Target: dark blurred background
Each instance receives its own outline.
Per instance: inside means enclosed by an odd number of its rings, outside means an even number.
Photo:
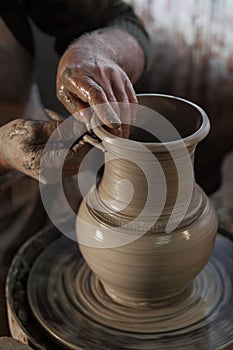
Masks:
[[[61,103],[57,100],[56,95],[56,74],[59,57],[54,48],[54,39],[40,31],[34,24],[32,24],[34,36],[35,36],[36,56],[36,78],[39,86],[40,94],[42,102],[46,108],[52,109],[63,114],[67,114]]]

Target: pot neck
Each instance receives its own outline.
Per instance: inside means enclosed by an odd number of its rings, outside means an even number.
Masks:
[[[105,155],[105,167],[102,179],[98,188],[98,195],[103,205],[109,210],[118,212],[120,216],[137,217],[146,204],[148,208],[146,215],[150,216],[157,210],[161,215],[170,216],[172,212],[175,216],[183,215],[183,212],[187,210],[194,194],[194,180],[193,163],[195,150],[195,146],[187,148],[185,147],[172,152],[152,152],[149,147],[137,142],[134,148],[126,148],[127,141],[122,149],[119,144],[109,143],[103,140],[103,144],[106,150]],[[176,208],[174,214],[174,207]]]

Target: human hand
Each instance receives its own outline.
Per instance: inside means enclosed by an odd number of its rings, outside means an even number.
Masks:
[[[68,150],[65,144],[66,141],[64,137],[59,135],[58,127],[61,122],[57,121],[40,121],[17,119],[6,124],[0,128],[0,167],[7,169],[12,169],[20,171],[44,183],[56,182],[56,172],[63,166],[63,176],[71,176],[77,173],[81,162],[83,158],[90,149],[90,145],[83,142],[77,144],[72,149]],[[54,130],[56,136],[52,142],[46,154],[43,154],[43,166],[46,167],[46,172],[50,172],[52,175],[49,180],[42,177],[39,178],[40,170],[40,162],[43,150],[49,138],[53,134]],[[75,134],[83,135],[85,132],[84,124],[76,122],[75,128],[76,126]],[[61,164],[60,160],[63,159],[66,153],[67,153],[64,164]],[[68,137],[72,133],[66,133]]]
[[[129,138],[130,126],[135,120],[137,99],[131,82],[128,76],[119,64],[118,64],[106,54],[101,52],[101,50],[90,53],[86,48],[86,44],[78,43],[80,44],[74,44],[69,47],[61,58],[58,68],[57,79],[57,94],[58,98],[70,113],[88,126],[90,125],[90,120],[92,116],[92,110],[96,113],[101,122],[110,129],[113,134],[126,138]],[[87,109],[90,105],[92,109]]]

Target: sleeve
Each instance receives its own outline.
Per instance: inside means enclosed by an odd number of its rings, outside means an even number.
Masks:
[[[141,21],[134,12],[131,6],[120,0],[34,0],[24,0],[26,11],[40,29],[56,38],[56,42],[55,47],[58,53],[62,54],[69,44],[84,33],[103,28],[113,26],[121,28],[134,36],[141,46],[144,52],[146,62],[145,69],[147,69],[150,55],[150,39]]]

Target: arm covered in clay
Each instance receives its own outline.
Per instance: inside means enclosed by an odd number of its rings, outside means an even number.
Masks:
[[[27,4],[28,12],[40,28],[56,37],[56,47],[59,53],[64,53],[58,66],[57,79],[57,96],[71,114],[79,111],[89,106],[96,112],[100,120],[111,129],[116,129],[114,133],[124,137],[129,137],[129,126],[119,127],[121,123],[129,124],[135,116],[134,111],[130,110],[129,103],[138,103],[132,84],[136,83],[148,66],[150,46],[148,36],[140,20],[135,14],[131,6],[120,0],[110,0],[70,1],[46,1],[46,10],[44,2],[36,5],[28,0]],[[89,125],[91,114],[86,113],[82,121]],[[124,108],[120,111],[115,102],[125,102]]]
[[[57,96],[72,115],[76,116],[76,112],[91,106],[98,116],[101,122],[111,129],[113,133],[126,138],[129,136],[129,127],[135,117],[134,112],[135,108],[131,108],[130,104],[137,104],[137,99],[132,84],[138,80],[142,73],[144,65],[144,56],[142,50],[134,38],[129,34],[118,28],[107,28],[103,30],[84,35],[76,41],[66,50],[59,63],[57,77]],[[89,108],[89,113],[85,113],[86,119],[82,118],[86,125],[89,125],[92,114]],[[132,57],[137,57],[137,64],[134,64]],[[117,101],[122,103],[118,106]]]
[[[82,139],[71,148],[67,146],[75,135],[82,135],[86,132],[84,124],[74,120],[74,122],[69,124],[68,128],[64,130],[59,128],[61,121],[40,121],[19,119],[15,119],[0,128],[0,175],[8,170],[17,170],[44,183],[53,183],[57,182],[56,175],[62,167],[64,176],[71,176],[77,173],[82,160],[90,149],[90,145],[82,141]],[[43,166],[45,167],[48,178],[39,178]],[[44,148],[50,137],[49,147],[44,152]],[[43,165],[40,162],[43,154]],[[63,158],[65,160],[63,165]]]

